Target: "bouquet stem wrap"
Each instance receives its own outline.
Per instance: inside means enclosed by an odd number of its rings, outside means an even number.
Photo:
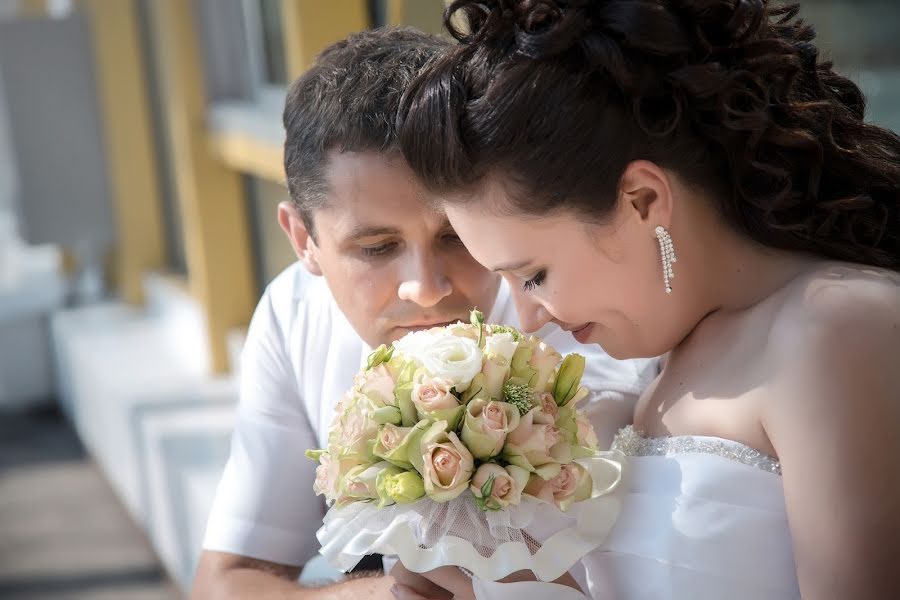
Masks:
[[[456,566],[466,568],[482,580],[495,581],[519,570],[531,570],[541,581],[552,581],[563,575],[583,557],[601,545],[615,522],[620,509],[620,495],[616,493],[623,481],[625,457],[617,452],[601,452],[594,456],[576,460],[592,477],[591,498],[574,504],[568,512],[562,512],[554,505],[526,495],[520,504],[501,511],[483,511],[477,507],[469,491],[448,502],[438,503],[425,497],[414,503],[377,508],[376,504],[355,502],[328,510],[323,527],[317,533],[323,555],[340,570],[349,571],[367,554],[396,555],[406,568],[415,572],[424,572],[443,566]]]

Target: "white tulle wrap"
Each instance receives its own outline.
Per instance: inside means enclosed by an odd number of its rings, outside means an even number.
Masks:
[[[470,570],[475,577],[488,581],[496,581],[516,571],[531,570],[540,581],[551,581],[560,577],[582,558],[600,545],[615,522],[620,510],[619,490],[625,475],[625,457],[616,450],[575,461],[587,469],[592,478],[592,494],[589,499],[576,503],[565,514],[555,506],[524,495],[520,504],[501,511],[485,512],[477,507],[469,490],[450,502],[440,503],[424,498],[413,504],[395,505],[379,509],[372,503],[355,502],[341,508],[332,507],[325,516],[323,527],[317,533],[322,553],[334,566],[343,571],[351,570],[363,556],[374,553],[397,556],[406,568],[415,572],[424,572],[443,566],[457,566]]]

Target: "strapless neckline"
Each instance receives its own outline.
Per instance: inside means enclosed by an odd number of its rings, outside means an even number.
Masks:
[[[613,442],[612,448],[628,456],[666,456],[689,453],[711,454],[781,476],[781,466],[778,459],[737,441],[710,436],[691,435],[651,437],[645,436],[630,425],[620,429]]]

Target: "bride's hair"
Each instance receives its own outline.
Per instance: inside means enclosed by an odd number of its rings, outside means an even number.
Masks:
[[[401,109],[401,147],[410,165],[434,192],[473,189],[489,174],[501,177],[512,195],[510,208],[534,215],[568,209],[601,223],[615,207],[620,177],[630,160],[646,159],[675,172],[688,183],[706,189],[728,224],[764,245],[900,270],[900,136],[864,122],[865,99],[857,86],[820,59],[812,28],[797,18],[798,5],[772,7],[764,0],[456,0],[446,9],[445,25],[461,44],[418,77],[405,94]]]

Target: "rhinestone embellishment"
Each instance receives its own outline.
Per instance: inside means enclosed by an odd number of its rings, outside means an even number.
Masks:
[[[701,438],[689,436],[661,437],[650,438],[642,436],[630,425],[619,431],[613,442],[612,449],[617,450],[628,456],[667,456],[676,454],[695,453],[712,454],[778,475],[782,475],[779,460],[740,443],[712,438]]]

